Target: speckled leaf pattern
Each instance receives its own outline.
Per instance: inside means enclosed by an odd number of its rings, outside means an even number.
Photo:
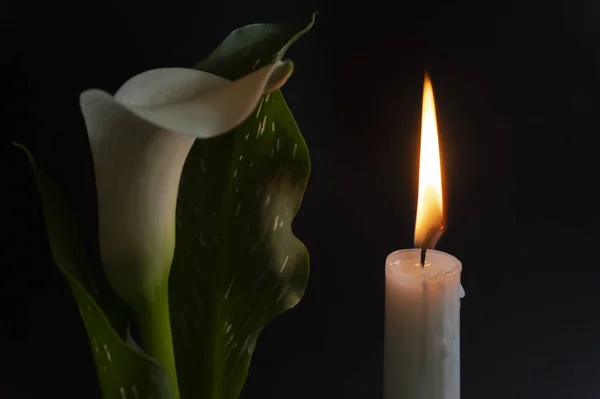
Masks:
[[[310,161],[307,147],[280,91],[275,91],[263,97],[253,115],[231,133],[214,139],[196,141],[183,170],[177,209],[177,242],[170,280],[170,306],[179,384],[182,399],[237,399],[247,376],[250,361],[259,332],[275,316],[298,303],[305,289],[309,272],[309,257],[305,246],[292,234],[291,223],[298,210],[310,174]],[[271,25],[252,25],[234,31],[208,59],[198,64],[197,68],[231,79],[239,78],[255,68],[281,58],[289,45],[311,27],[312,23],[307,27],[295,27]]]
[[[128,311],[103,280],[92,277],[91,270],[87,262],[84,247],[79,235],[77,222],[66,201],[55,185],[51,181],[37,166],[32,156],[25,148],[21,147],[27,154],[36,179],[42,202],[51,251],[55,262],[65,278],[75,299],[87,331],[104,399],[168,399],[172,398],[166,375],[163,369],[128,340],[127,324]]]

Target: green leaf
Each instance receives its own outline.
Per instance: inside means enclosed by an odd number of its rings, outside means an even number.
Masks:
[[[75,299],[87,331],[104,399],[134,399],[143,398],[166,399],[173,398],[165,371],[151,358],[146,355],[132,342],[127,330],[127,320],[129,311],[110,289],[105,281],[93,275],[86,258],[84,245],[80,237],[78,224],[67,202],[57,188],[42,170],[38,168],[32,156],[24,146],[16,145],[26,152],[36,179],[42,202],[51,251],[55,262],[62,273]]]
[[[239,396],[248,373],[249,364],[259,332],[275,316],[298,303],[304,293],[309,273],[309,256],[304,244],[295,237],[291,229],[292,221],[298,210],[310,173],[310,161],[307,146],[279,90],[263,97],[254,113],[232,133],[213,139],[196,141],[184,166],[178,200],[176,249],[170,277],[169,297],[179,385],[182,398],[234,399]],[[255,24],[236,30],[205,60],[195,67],[230,79],[239,78],[252,70],[282,57],[291,43],[312,27],[315,18],[308,27],[296,27]]]

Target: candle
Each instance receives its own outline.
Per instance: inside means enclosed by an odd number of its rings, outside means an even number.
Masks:
[[[415,249],[398,250],[386,258],[386,292],[384,356],[384,399],[460,399],[459,325],[459,314],[460,298],[465,295],[460,284],[461,262],[449,254],[431,249],[443,231],[443,204],[441,170],[435,106],[432,85],[426,74],[423,95],[418,200],[415,230]]]

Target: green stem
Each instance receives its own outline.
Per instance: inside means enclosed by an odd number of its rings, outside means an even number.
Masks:
[[[175,361],[168,302],[168,289],[165,287],[157,290],[152,296],[147,296],[141,305],[136,307],[138,323],[143,346],[148,355],[154,358],[165,370],[171,382],[173,393],[173,399],[179,399],[179,392]]]

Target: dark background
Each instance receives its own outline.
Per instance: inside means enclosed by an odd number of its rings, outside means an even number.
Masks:
[[[90,203],[88,154],[69,152],[86,140],[77,102],[79,92],[93,86],[114,92],[126,79],[144,70],[166,66],[190,66],[208,54],[234,28],[255,22],[307,23],[313,11],[320,11],[315,28],[288,52],[297,69],[283,91],[311,150],[313,172],[306,196],[293,228],[311,251],[311,279],[302,303],[269,325],[261,336],[242,398],[381,398],[385,255],[396,249],[411,247],[416,204],[420,105],[424,69],[432,76],[438,110],[448,228],[438,247],[463,261],[463,284],[467,294],[462,305],[461,358],[463,399],[600,398],[600,324],[598,313],[600,266],[597,255],[599,156],[596,146],[600,59],[600,6],[591,0],[458,2],[327,2],[323,1],[283,2],[170,1],[15,2],[0,4],[1,46],[2,145],[8,150],[3,163],[5,239],[1,293],[0,398],[94,398],[98,388],[85,333],[72,298],[49,256],[38,196],[25,158],[9,142],[15,139],[29,146],[42,166],[76,204]]]

